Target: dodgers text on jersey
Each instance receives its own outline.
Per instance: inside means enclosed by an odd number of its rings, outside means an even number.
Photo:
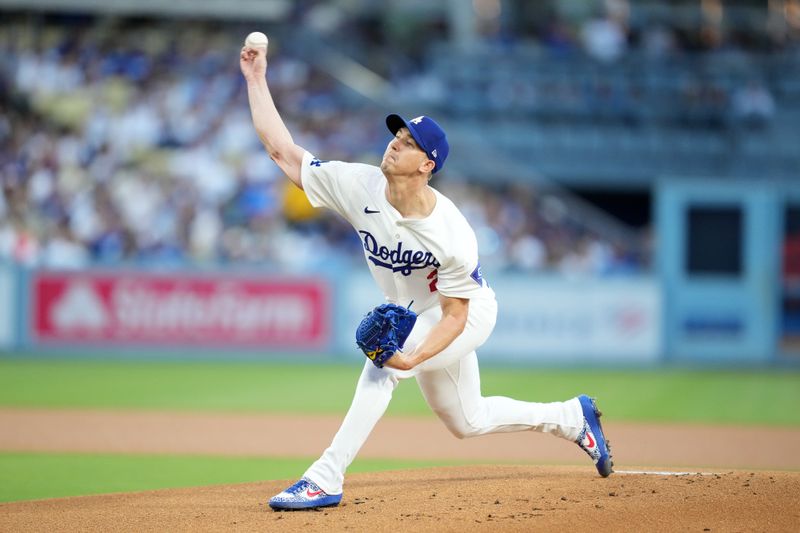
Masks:
[[[359,230],[362,240],[364,248],[368,255],[368,259],[377,266],[390,269],[394,272],[399,272],[405,276],[410,275],[413,270],[431,267],[439,269],[440,263],[430,252],[418,250],[404,249],[402,241],[397,243],[397,245],[394,249],[390,249],[386,246],[380,245],[372,234],[364,230]]]

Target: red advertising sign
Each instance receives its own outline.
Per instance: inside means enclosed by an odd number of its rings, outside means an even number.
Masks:
[[[329,341],[329,299],[327,285],[322,280],[270,280],[229,277],[192,277],[173,275],[70,273],[36,273],[32,280],[33,304],[32,336],[39,341],[94,343],[136,344],[244,346],[314,348]]]

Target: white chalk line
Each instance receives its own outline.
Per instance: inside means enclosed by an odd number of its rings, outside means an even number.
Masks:
[[[715,475],[714,473],[708,472],[686,472],[664,471],[654,471],[632,470],[614,470],[614,474],[641,475],[650,475],[673,476],[705,475]]]

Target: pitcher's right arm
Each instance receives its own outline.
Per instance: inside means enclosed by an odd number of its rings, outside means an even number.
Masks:
[[[296,186],[302,189],[301,170],[302,161],[305,150],[301,147],[295,144],[291,135],[280,116],[274,103],[266,81],[267,51],[266,46],[250,47],[244,46],[240,55],[240,67],[247,84],[248,97],[253,123],[261,141],[270,157]]]

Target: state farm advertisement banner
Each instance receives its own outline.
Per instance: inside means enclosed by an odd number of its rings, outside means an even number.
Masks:
[[[232,277],[200,277],[180,275],[153,275],[122,273],[109,274],[87,273],[52,273],[38,272],[32,277],[32,335],[35,341],[45,342],[182,345],[211,345],[223,347],[279,347],[304,349],[319,347],[329,342],[329,297],[326,283],[322,280],[272,280]]]

